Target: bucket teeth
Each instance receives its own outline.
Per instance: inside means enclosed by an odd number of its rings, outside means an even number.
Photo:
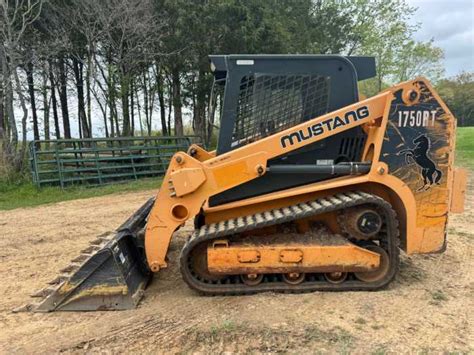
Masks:
[[[81,263],[88,259],[91,255],[89,254],[81,254],[75,258],[70,261],[73,263]]]
[[[30,311],[37,312],[66,311],[121,310],[135,308],[137,304],[143,295],[143,291],[150,279],[151,274],[141,267],[146,261],[140,258],[139,247],[135,242],[138,234],[143,230],[155,199],[150,199],[114,232],[108,232],[98,236],[77,256],[64,268],[60,272],[56,278],[47,283],[46,287],[33,293],[29,296],[40,298],[39,303],[32,303],[16,308],[13,312]],[[118,258],[123,258],[123,255],[127,255],[130,262],[121,264],[117,263]]]
[[[90,245],[99,245],[103,243],[103,239],[99,238],[96,239],[90,242]]]
[[[101,235],[94,240],[89,243],[92,245],[99,245],[104,244],[110,240],[110,235]]]
[[[70,264],[64,268],[60,270],[61,273],[68,274],[72,272],[77,270],[80,266],[80,264],[76,263],[72,263]]]
[[[99,250],[100,248],[100,246],[96,245],[90,245],[90,246],[86,248],[81,251],[81,254],[91,254]]]
[[[48,296],[52,293],[57,290],[57,287],[49,286],[37,291],[30,295],[30,297],[36,297],[43,298]]]
[[[29,303],[13,309],[12,312],[14,313],[25,312],[29,312],[35,309],[39,304],[33,303]]]
[[[57,276],[57,277],[49,282],[47,283],[50,285],[54,285],[59,284],[69,279],[69,275],[65,275],[64,274]]]

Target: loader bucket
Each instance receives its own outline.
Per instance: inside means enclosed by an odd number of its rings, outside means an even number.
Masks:
[[[51,285],[31,296],[35,297],[43,297],[42,301],[37,304],[28,306],[27,310],[35,312],[66,311],[122,310],[135,308],[140,300],[151,276],[146,263],[142,240],[139,235],[146,223],[147,217],[154,203],[154,199],[150,199],[121,226],[116,232],[100,236],[64,269],[56,279],[49,283]]]

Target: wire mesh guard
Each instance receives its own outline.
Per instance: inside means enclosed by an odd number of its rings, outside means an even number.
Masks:
[[[233,147],[241,146],[273,134],[328,112],[330,77],[304,74],[284,75],[255,73],[242,78],[240,87],[235,124],[233,132]]]

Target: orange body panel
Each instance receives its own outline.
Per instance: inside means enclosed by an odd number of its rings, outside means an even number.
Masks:
[[[455,213],[460,213],[464,212],[464,209],[466,190],[468,173],[466,169],[457,168],[454,170],[454,174],[452,186],[452,196],[450,206],[450,212]]]
[[[376,253],[347,242],[341,245],[316,245],[300,244],[261,246],[250,246],[208,247],[208,268],[210,272],[218,274],[282,273],[299,272],[357,272],[372,271],[380,265],[380,255]]]
[[[403,91],[403,101],[409,92],[428,88],[442,105],[442,120],[447,128],[450,150],[454,150],[454,118],[424,78],[397,85],[376,96],[313,119],[268,137],[218,156],[213,152],[209,153],[194,145],[188,152],[194,156],[178,152],[172,159],[163,181],[164,186],[181,186],[177,189],[163,188],[159,191],[154,208],[150,214],[146,230],[145,241],[147,260],[150,267],[155,272],[167,265],[165,259],[171,237],[174,231],[188,219],[203,211],[206,223],[215,222],[312,199],[339,191],[357,189],[377,194],[391,203],[398,215],[402,245],[407,253],[421,253],[432,252],[442,249],[454,175],[452,167],[454,155],[449,152],[436,152],[450,157],[446,162],[447,179],[445,184],[414,196],[413,186],[393,175],[386,163],[380,160],[385,134],[388,128],[390,107],[396,91]],[[362,160],[373,162],[369,174],[357,176],[346,176],[288,189],[214,207],[209,207],[208,202],[209,197],[256,178],[264,174],[268,160],[359,125],[368,133]],[[314,124],[318,124],[336,116],[342,117],[357,110],[368,113],[359,117],[349,116],[352,122],[290,145],[283,145],[284,138]],[[453,211],[460,210],[458,202],[464,185],[460,174],[456,181],[460,181],[451,203]],[[199,176],[199,180],[186,184],[185,180],[191,171],[194,176]],[[178,172],[187,168],[187,174]]]

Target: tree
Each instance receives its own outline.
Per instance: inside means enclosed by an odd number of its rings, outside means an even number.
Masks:
[[[436,85],[440,95],[446,103],[454,115],[458,120],[458,125],[463,126],[474,126],[474,72],[464,72],[452,78],[442,80]]]
[[[441,78],[444,73],[444,68],[441,62],[444,58],[444,53],[442,49],[433,45],[433,40],[426,42],[419,42],[412,40],[407,40],[404,44],[400,51],[395,55],[395,62],[394,79],[399,82],[406,81],[421,75],[425,76],[433,82],[437,82]]]
[[[24,95],[18,72],[20,64],[28,62],[23,60],[22,51],[22,42],[31,25],[40,16],[43,4],[43,0],[18,0],[14,2],[6,0],[0,0],[0,30],[2,43],[0,53],[0,62],[2,63],[3,89],[4,93],[3,100],[5,103],[8,120],[8,128],[6,132],[7,138],[3,143],[3,149],[6,154],[8,160],[13,163],[16,169],[20,169],[23,162],[23,157],[26,150],[26,133],[28,112]],[[14,90],[18,96],[23,113],[22,120],[22,149],[18,152],[17,148],[18,144],[18,132],[16,124],[14,105]]]
[[[431,42],[418,42],[412,39],[418,25],[409,25],[415,10],[404,0],[291,0],[102,0],[11,0],[0,0],[0,31],[0,140],[4,140],[3,148],[21,156],[25,150],[28,131],[32,131],[35,138],[50,136],[49,118],[53,117],[55,137],[70,138],[74,135],[89,137],[103,129],[106,136],[133,136],[136,130],[151,135],[156,127],[165,135],[193,132],[203,137],[206,144],[210,143],[215,123],[209,113],[209,104],[213,75],[209,71],[208,54],[253,53],[311,53],[355,55],[374,55],[377,60],[377,77],[361,83],[361,91],[370,95],[395,82],[423,75],[437,81],[443,73],[441,61],[444,53]],[[450,79],[443,84],[453,98],[450,102],[468,118],[470,110],[461,104],[460,84]],[[43,128],[38,111],[43,110]],[[23,138],[17,138],[21,128]]]

